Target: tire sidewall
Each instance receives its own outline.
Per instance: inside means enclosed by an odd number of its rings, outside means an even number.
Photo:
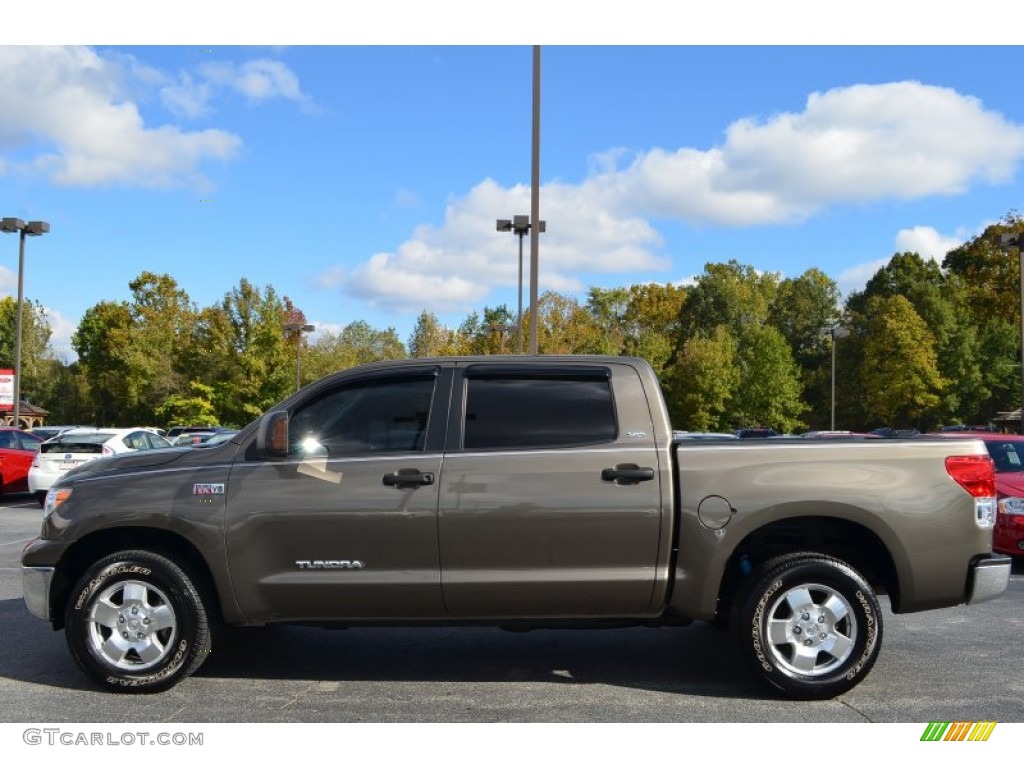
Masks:
[[[192,664],[199,650],[199,629],[206,624],[202,604],[194,586],[183,571],[166,558],[148,552],[124,552],[104,558],[86,571],[72,592],[66,608],[65,633],[69,647],[77,663],[96,682],[106,689],[139,692],[155,692],[168,689],[192,671]],[[93,652],[89,642],[90,626],[89,614],[96,597],[117,583],[140,580],[164,592],[174,613],[176,628],[172,647],[158,665],[136,674],[113,666]]]
[[[864,579],[846,564],[826,558],[801,558],[773,567],[758,581],[744,602],[739,626],[741,651],[760,676],[769,684],[796,698],[831,698],[856,686],[869,672],[879,652],[882,626],[878,601]],[[804,675],[782,666],[773,655],[767,635],[769,613],[779,597],[795,587],[814,584],[829,587],[840,593],[851,608],[857,627],[852,653],[840,666],[828,673],[819,675]]]

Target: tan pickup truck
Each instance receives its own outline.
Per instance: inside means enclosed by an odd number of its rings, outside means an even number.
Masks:
[[[644,360],[618,357],[488,357],[403,360],[349,369],[306,387],[223,444],[208,448],[178,448],[99,460],[67,474],[47,494],[41,535],[22,554],[25,599],[30,611],[65,632],[71,654],[96,684],[115,690],[147,692],[167,689],[195,671],[211,649],[214,626],[289,622],[333,625],[488,623],[511,628],[729,622],[753,672],[785,696],[822,699],[842,694],[865,677],[880,651],[883,617],[875,594],[885,593],[894,612],[920,611],[995,598],[1007,588],[1011,561],[990,551],[996,509],[993,464],[978,440],[846,440],[676,441],[658,382]]]

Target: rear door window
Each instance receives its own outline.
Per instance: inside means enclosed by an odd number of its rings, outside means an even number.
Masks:
[[[618,431],[609,371],[600,367],[547,373],[510,369],[503,372],[498,366],[485,366],[468,368],[466,379],[463,443],[464,450],[550,448],[599,444],[615,441]]]

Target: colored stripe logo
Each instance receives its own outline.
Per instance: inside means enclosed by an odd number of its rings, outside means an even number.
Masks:
[[[930,722],[926,728],[920,740],[925,741],[987,741],[992,732],[997,724],[996,722]]]

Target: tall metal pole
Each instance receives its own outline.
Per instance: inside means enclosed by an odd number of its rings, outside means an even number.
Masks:
[[[1020,273],[1020,289],[1021,331],[1021,391],[1020,432],[1024,435],[1024,250],[1021,246],[1021,241],[1022,237],[1019,233],[1017,237]]]
[[[296,334],[296,393],[301,389],[301,374],[300,361],[301,357],[300,353],[301,349],[301,331],[297,329]]]
[[[541,59],[540,45],[533,46],[533,114],[532,149],[531,221],[534,224],[540,221],[539,211],[540,127],[540,81]],[[530,302],[531,312],[530,335],[530,354],[538,355],[538,328],[540,320],[538,310],[539,226],[531,226],[530,231],[531,248],[530,275]]]
[[[835,413],[836,403],[835,390],[836,368],[836,330],[834,326],[831,331],[832,344],[831,359],[831,431],[835,431]]]
[[[523,341],[523,325],[522,321],[523,315],[523,241],[524,233],[518,232],[519,250],[518,275],[518,302],[517,325],[517,354],[522,355],[524,346]]]
[[[20,418],[20,394],[22,374],[21,365],[22,315],[23,301],[23,280],[26,231],[23,227],[20,232],[18,279],[18,293],[15,326],[15,382],[12,426],[18,429]]]

